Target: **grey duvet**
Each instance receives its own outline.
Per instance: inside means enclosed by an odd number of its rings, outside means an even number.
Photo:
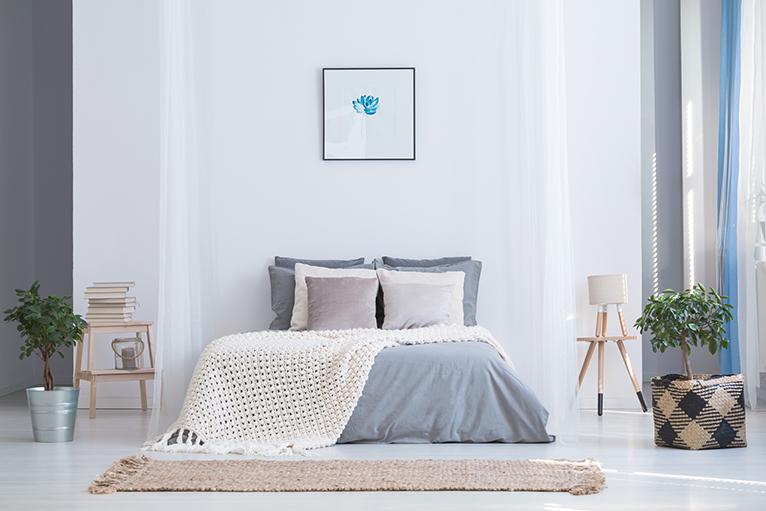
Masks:
[[[547,411],[532,392],[491,345],[481,342],[459,342],[391,347],[382,350],[376,357],[362,394],[338,442],[429,443],[454,442],[551,442],[555,438],[546,432]]]

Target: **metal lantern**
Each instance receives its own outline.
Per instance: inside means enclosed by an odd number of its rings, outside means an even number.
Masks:
[[[120,370],[130,370],[139,369],[139,358],[142,354],[144,350],[144,344],[141,338],[117,338],[112,341],[112,348],[115,354],[115,369]]]

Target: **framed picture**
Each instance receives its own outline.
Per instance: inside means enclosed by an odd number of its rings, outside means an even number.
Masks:
[[[415,68],[324,68],[323,73],[323,111],[324,117],[323,132],[323,160],[415,160]]]

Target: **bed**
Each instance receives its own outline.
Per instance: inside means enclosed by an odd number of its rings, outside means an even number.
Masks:
[[[147,450],[278,455],[297,453],[338,443],[361,442],[411,443],[450,442],[553,442],[545,429],[548,413],[531,390],[518,377],[506,352],[487,330],[476,324],[476,300],[481,263],[467,258],[451,258],[429,261],[384,259],[383,263],[364,264],[364,260],[316,261],[277,258],[269,269],[272,287],[272,308],[277,315],[269,330],[232,335],[212,342],[199,359],[180,417],[164,435],[144,445]]]

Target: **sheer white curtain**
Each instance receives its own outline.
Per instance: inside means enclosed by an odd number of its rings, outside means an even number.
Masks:
[[[213,292],[214,265],[211,238],[212,217],[207,196],[209,192],[202,164],[196,82],[194,25],[195,3],[184,0],[162,0],[160,4],[161,171],[160,196],[160,260],[158,325],[156,367],[157,373],[154,384],[154,403],[149,432],[149,439],[162,433],[178,418],[186,391],[200,353],[211,340]]]
[[[741,369],[745,377],[746,401],[748,406],[755,408],[757,400],[756,391],[759,382],[756,283],[754,253],[759,204],[762,200],[763,179],[766,162],[766,141],[764,127],[766,119],[766,82],[764,76],[766,61],[766,5],[760,0],[743,0],[741,8],[741,40],[740,139],[738,197],[740,198],[737,209],[738,308],[735,312],[738,317]]]
[[[527,0],[508,3],[506,40],[504,46],[504,82],[506,121],[507,163],[510,237],[514,248],[509,286],[513,296],[513,309],[510,314],[515,324],[521,326],[528,340],[533,370],[525,378],[549,411],[548,431],[562,440],[576,441],[579,422],[579,409],[577,401],[578,379],[575,320],[575,301],[566,142],[563,0]]]

